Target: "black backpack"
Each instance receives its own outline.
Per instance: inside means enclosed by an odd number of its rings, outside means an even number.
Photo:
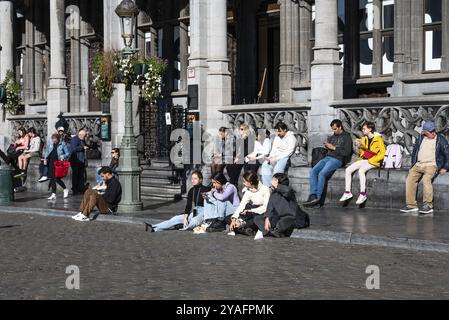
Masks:
[[[316,166],[316,164],[326,157],[328,153],[328,151],[326,148],[322,147],[317,147],[319,148],[314,148],[312,151],[312,168]]]

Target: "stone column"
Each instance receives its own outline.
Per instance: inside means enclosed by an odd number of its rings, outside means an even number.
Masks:
[[[293,71],[292,41],[292,9],[293,5],[291,0],[281,0],[280,13],[280,39],[281,43],[280,54],[280,72],[279,77],[280,81],[279,85],[280,89],[280,102],[291,102],[292,100]]]
[[[70,41],[70,67],[71,71],[70,74],[71,78],[70,81],[70,112],[77,113],[81,112],[80,106],[81,84],[81,62],[80,60],[81,56],[80,33],[81,24],[80,13],[80,8],[75,5],[71,5],[69,13],[70,25],[71,27],[69,31]]]
[[[445,0],[444,0],[442,4],[442,53],[441,72],[449,72],[449,1]]]
[[[8,70],[14,71],[14,32],[13,28],[14,18],[14,6],[12,1],[0,1],[0,44],[1,48],[0,55],[0,81],[3,81],[5,77]]]
[[[313,148],[322,146],[330,132],[329,126],[331,122],[337,115],[335,109],[329,106],[332,101],[343,99],[343,71],[339,57],[338,34],[337,11],[337,2],[333,0],[321,0],[316,2],[315,36],[314,59],[312,63],[311,80],[312,89],[311,96],[312,104],[309,116],[309,136],[310,140],[309,151],[310,155]]]
[[[208,33],[207,37],[208,51],[208,57],[207,61],[209,68],[207,79],[207,109],[205,114],[201,113],[202,119],[202,123],[206,129],[216,129],[223,123],[223,116],[217,109],[231,104],[231,76],[228,69],[227,36],[227,0],[215,0],[213,1],[208,1]]]
[[[50,0],[50,11],[49,15],[50,25],[50,39],[51,71],[49,79],[49,84],[47,96],[47,108],[48,134],[50,135],[55,129],[55,124],[59,113],[63,113],[68,111],[68,92],[66,84],[65,63],[65,5],[64,0]]]
[[[207,61],[207,56],[208,52],[207,47],[208,28],[207,15],[207,0],[190,0],[190,52],[188,74],[188,85],[198,86],[198,95],[199,113],[201,116],[201,122],[205,124],[207,109],[207,75],[209,67]]]
[[[293,67],[293,84],[292,82],[293,87],[299,87],[301,78],[300,57],[300,25],[299,2],[291,2],[292,9],[291,7],[292,13],[292,23],[291,44]]]
[[[299,37],[300,41],[299,48],[300,70],[300,86],[306,86],[310,85],[311,51],[311,45],[310,41],[311,33],[312,11],[311,5],[306,1],[300,1],[299,16]]]
[[[179,89],[181,91],[186,91],[187,89],[187,77],[188,59],[189,55],[188,50],[189,39],[188,38],[188,26],[183,22],[181,22],[179,32],[180,30],[180,70],[181,74],[180,75],[180,79],[181,85]]]

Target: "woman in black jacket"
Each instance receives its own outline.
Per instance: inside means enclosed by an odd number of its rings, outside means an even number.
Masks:
[[[295,194],[289,185],[289,179],[287,175],[282,173],[278,173],[273,176],[272,181],[272,186],[273,192],[270,197],[266,212],[264,215],[255,217],[254,222],[259,230],[256,235],[255,240],[261,239],[265,236],[273,236],[278,238],[291,236],[292,233],[295,228],[307,228],[310,224],[308,214],[301,209],[297,202]]]

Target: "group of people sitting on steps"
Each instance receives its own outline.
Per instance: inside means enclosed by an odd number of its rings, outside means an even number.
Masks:
[[[199,171],[194,171],[191,177],[192,187],[188,194],[185,212],[167,221],[153,225],[146,223],[146,230],[152,232],[168,230],[192,230],[196,233],[202,233],[226,230],[229,235],[242,234],[253,236],[258,240],[268,235],[278,237],[290,236],[294,228],[305,228],[309,226],[309,216],[298,204],[287,174],[289,160],[295,151],[297,141],[284,122],[276,125],[277,135],[272,144],[268,132],[258,131],[257,140],[252,149],[243,143],[242,151],[234,151],[230,159],[226,158],[224,150],[232,144],[232,139],[226,128],[220,128],[220,142],[212,157],[212,182],[210,187],[203,186],[203,174]],[[362,205],[368,200],[366,175],[369,170],[382,167],[387,150],[382,135],[376,132],[375,123],[365,122],[361,128],[363,136],[353,142],[350,134],[344,130],[341,120],[336,119],[330,124],[333,134],[323,141],[324,155],[312,168],[310,174],[310,194],[304,206],[310,208],[322,205],[327,182],[336,170],[350,164],[345,171],[345,191],[339,202],[347,202],[353,199],[352,186],[353,175],[357,170],[360,182],[360,193],[355,204]],[[435,123],[430,119],[423,123],[422,134],[416,141],[412,154],[412,165],[406,181],[406,205],[401,211],[405,213],[418,212],[423,215],[433,213],[433,180],[439,175],[445,175],[449,169],[449,143],[443,135],[437,133]],[[419,209],[416,198],[418,184],[422,179],[424,187],[423,207]],[[243,175],[243,196],[240,201],[238,186],[238,180],[242,169],[246,169]],[[239,128],[243,141],[248,136],[249,126],[243,123]],[[358,158],[351,164],[354,147],[358,149]],[[230,181],[222,173],[226,166]],[[244,164],[238,161],[244,158]]]

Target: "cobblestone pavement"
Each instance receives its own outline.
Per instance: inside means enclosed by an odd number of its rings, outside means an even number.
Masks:
[[[359,298],[363,299],[386,298],[449,298],[449,256],[444,254],[368,247],[353,247],[332,243],[303,241],[296,239],[265,239],[259,242],[243,237],[232,238],[220,233],[196,236],[190,233],[174,232],[155,234],[144,233],[143,228],[136,225],[99,222],[80,224],[66,218],[32,216],[20,214],[0,214],[0,299],[229,299],[340,299]],[[366,270],[368,265],[377,265],[380,269],[380,290],[366,290],[365,283],[367,277]],[[67,290],[65,285],[67,276],[66,267],[76,265],[80,270],[80,290]]]

